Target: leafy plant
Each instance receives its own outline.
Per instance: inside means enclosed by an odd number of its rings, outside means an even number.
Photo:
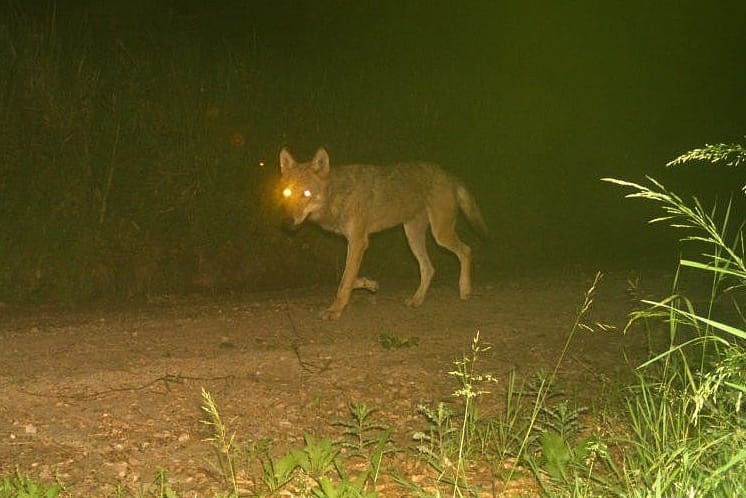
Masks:
[[[166,470],[160,468],[156,473],[150,489],[150,496],[157,498],[178,498],[178,494],[172,487],[169,482]]]
[[[298,466],[308,475],[312,478],[317,481],[323,476],[335,470],[337,465],[337,457],[339,450],[335,448],[331,439],[325,438],[317,440],[309,433],[304,436],[305,445],[303,449],[293,451]]]
[[[457,432],[453,422],[454,412],[443,402],[439,402],[435,409],[425,405],[418,405],[418,411],[426,420],[428,425],[425,431],[415,432],[412,437],[416,444],[415,448],[418,453],[426,458],[429,464],[433,466],[438,472],[442,472],[445,466],[450,465],[450,457],[453,447],[453,437]]]
[[[321,477],[318,482],[319,486],[312,491],[313,495],[318,498],[376,498],[379,494],[374,490],[366,491],[366,483],[368,479],[368,473],[364,472],[354,480],[350,480],[340,466],[339,471],[340,480],[336,483],[326,476]]]
[[[385,349],[398,349],[416,346],[419,344],[419,337],[414,336],[412,337],[405,337],[389,334],[380,334],[378,340],[379,344]]]
[[[342,428],[343,439],[338,443],[342,448],[350,450],[352,456],[364,456],[365,451],[371,446],[376,444],[384,432],[389,430],[387,426],[373,419],[373,414],[377,412],[378,408],[368,407],[364,402],[360,403],[352,402],[349,405],[349,419],[339,419],[332,422],[332,425]]]
[[[0,498],[57,498],[63,490],[63,487],[59,484],[48,485],[34,481],[24,476],[16,469],[15,473],[11,476],[4,478],[0,483]]]
[[[540,433],[539,440],[542,456],[541,465],[554,480],[567,480],[568,465],[582,465],[587,455],[586,445],[595,438],[591,437],[578,438],[580,432],[584,430],[585,426],[580,419],[581,415],[586,412],[586,408],[570,406],[569,402],[565,400],[553,406],[542,406],[541,417],[536,423],[535,430]],[[532,464],[536,465],[535,459],[531,458]]]
[[[317,440],[307,434],[305,438],[305,447],[301,450],[294,450],[293,453],[299,466],[303,472],[315,481],[318,486],[311,490],[313,496],[320,498],[373,498],[377,496],[376,490],[367,490],[369,482],[375,483],[385,445],[388,441],[387,434],[381,437],[371,461],[374,465],[360,473],[355,479],[350,478],[338,458],[338,452],[330,439]],[[376,475],[371,480],[371,472]]]
[[[299,463],[294,452],[289,452],[278,459],[273,458],[268,451],[259,457],[262,469],[262,482],[268,491],[272,494],[277,493],[295,478],[295,470],[299,467]]]

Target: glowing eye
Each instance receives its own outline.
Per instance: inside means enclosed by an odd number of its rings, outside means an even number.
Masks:
[[[292,190],[288,187],[286,187],[282,192],[283,197],[288,198],[292,195]]]
[[[311,197],[311,195],[312,195],[310,190],[304,190],[303,195],[305,197]]]

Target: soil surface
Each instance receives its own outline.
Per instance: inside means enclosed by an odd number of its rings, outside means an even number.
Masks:
[[[201,389],[211,392],[238,445],[270,437],[278,448],[300,446],[305,432],[328,438],[340,434],[329,422],[348,416],[350,401],[380,407],[377,418],[393,426],[398,444],[411,447],[411,433],[427,427],[417,405],[454,400],[453,361],[469,353],[475,333],[490,350],[480,354],[478,370],[494,374],[499,379],[492,395],[481,397],[497,409],[508,373],[515,369],[520,379],[528,379],[540,369],[551,371],[557,362],[593,274],[514,277],[476,288],[472,300],[460,302],[455,286],[436,281],[424,305],[414,310],[402,304],[408,295],[404,284],[384,282],[376,295],[358,290],[339,322],[320,321],[316,314],[331,301],[334,288],[299,289],[280,292],[168,298],[146,303],[77,308],[0,306],[0,478],[16,471],[37,479],[62,481],[71,496],[112,496],[118,484],[132,491],[151,482],[156,471],[163,468],[180,496],[212,496],[227,489],[215,467],[216,458],[203,412]],[[599,321],[616,326],[616,331],[577,332],[559,369],[559,383],[590,404],[623,376],[648,352],[644,333],[621,333],[633,304],[626,274],[606,275],[598,288],[587,324]],[[385,349],[381,344],[382,335],[412,341],[411,347]],[[405,496],[402,488],[383,488],[381,496]],[[664,279],[655,277],[654,285],[665,290]]]

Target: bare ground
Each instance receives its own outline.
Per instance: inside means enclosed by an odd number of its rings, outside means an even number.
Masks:
[[[356,293],[347,311],[337,323],[317,320],[317,312],[330,301],[334,289],[310,289],[226,296],[173,298],[145,304],[78,308],[43,307],[31,308],[0,307],[0,478],[18,469],[35,479],[61,479],[72,496],[111,496],[118,482],[130,490],[151,481],[156,470],[163,467],[182,496],[212,496],[223,484],[213,465],[216,460],[201,407],[201,388],[210,391],[240,443],[269,437],[279,446],[299,445],[304,433],[332,436],[339,433],[329,423],[347,414],[351,400],[380,407],[379,418],[395,427],[399,443],[406,446],[410,434],[426,425],[416,406],[449,399],[456,385],[447,372],[453,369],[453,361],[468,352],[476,332],[493,348],[481,356],[480,369],[504,380],[512,369],[525,379],[540,369],[553,369],[593,275],[515,277],[479,288],[471,301],[459,301],[455,287],[436,283],[422,308],[412,310],[402,304],[408,292],[385,284],[378,294]],[[647,345],[641,333],[624,335],[619,331],[577,334],[560,369],[560,383],[590,403],[631,370],[622,351],[634,362],[644,357]],[[627,275],[607,275],[598,290],[589,322],[599,320],[622,328],[633,304],[627,292]],[[381,335],[419,339],[417,346],[387,350],[378,343]],[[403,490],[391,487],[383,496],[403,496]],[[495,407],[501,399],[497,392],[492,396]]]

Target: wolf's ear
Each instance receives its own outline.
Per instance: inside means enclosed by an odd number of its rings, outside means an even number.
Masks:
[[[291,168],[296,164],[295,160],[290,153],[286,147],[282,147],[284,148],[280,152],[280,165],[281,173]]]
[[[322,147],[320,147],[315,154],[313,160],[312,158],[311,166],[314,172],[320,177],[325,178],[329,173],[330,168],[328,152]]]

